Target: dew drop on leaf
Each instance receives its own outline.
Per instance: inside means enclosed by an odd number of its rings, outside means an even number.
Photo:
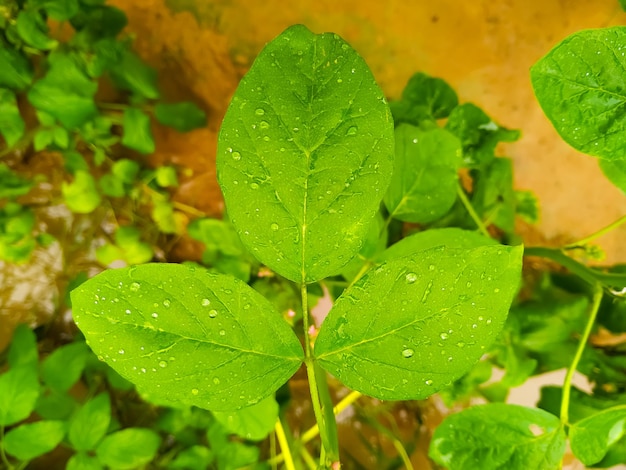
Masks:
[[[160,361],[159,364],[160,367],[163,368],[167,367],[167,365],[168,365],[166,361]]]
[[[266,121],[261,121],[259,125],[260,128],[263,129],[268,129],[270,126],[268,122]]]
[[[128,309],[126,309],[125,312],[126,315],[130,315],[131,313],[132,312]]]
[[[191,390],[191,392],[193,395],[197,395],[199,394],[199,390],[194,388],[194,389]]]
[[[426,380],[425,383],[425,384],[430,386],[431,385],[433,384],[433,381],[429,379],[430,380]]]
[[[279,229],[279,225],[275,223],[272,223],[270,227],[272,230],[273,231],[277,231]]]
[[[359,129],[355,126],[352,126],[347,130],[346,135],[356,135],[358,130]]]
[[[140,289],[141,285],[138,283],[136,282],[134,282],[130,284],[130,290],[134,292],[136,292]]]
[[[225,336],[226,332],[225,330],[220,330],[219,332],[220,336]]]
[[[443,341],[444,340],[448,339],[448,333],[444,332],[443,331],[440,335],[440,337]]]
[[[405,349],[402,352],[403,357],[407,358],[411,358],[414,354],[414,350],[409,348]]]
[[[257,108],[259,109],[256,109],[255,114],[259,116],[261,116],[265,114],[265,110],[261,108]]]
[[[232,153],[232,156],[233,160],[239,161],[241,158],[241,153],[236,151]]]
[[[169,299],[165,299],[164,301],[163,299],[163,306],[168,307],[170,307],[171,303]]]
[[[121,349],[117,352],[121,355],[123,355],[125,353],[124,349]]]
[[[158,313],[154,312],[150,315],[154,318],[158,318]]]
[[[205,307],[209,306],[211,302],[210,301],[209,299],[206,298],[202,299],[201,304],[201,305]]]
[[[411,272],[406,274],[406,281],[411,284],[415,282],[416,281],[418,277],[417,277],[416,273]]]
[[[215,385],[219,385],[220,383],[220,379],[216,377],[214,379],[213,377],[213,382]]]
[[[216,318],[218,314],[217,310],[213,309],[209,311],[209,317],[212,318]]]

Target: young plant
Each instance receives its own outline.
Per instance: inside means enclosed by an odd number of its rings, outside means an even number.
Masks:
[[[453,137],[438,130],[400,127],[395,131],[388,104],[363,59],[336,34],[314,34],[302,26],[291,27],[267,45],[241,82],[224,119],[218,145],[218,176],[231,222],[247,250],[268,268],[299,286],[303,328],[296,334],[267,299],[239,279],[187,265],[151,264],[103,272],[72,292],[75,319],[93,351],[147,396],[162,403],[180,403],[227,413],[257,404],[280,388],[303,364],[307,371],[312,404],[321,437],[320,468],[338,468],[340,460],[337,432],[327,381],[328,372],[354,391],[384,400],[412,400],[426,398],[461,377],[481,358],[501,330],[520,282],[522,247],[503,246],[486,237],[456,229],[431,230],[408,237],[364,266],[354,282],[341,293],[313,341],[314,325],[309,310],[309,286],[341,272],[359,253],[373,227],[380,227],[377,215],[382,198],[393,215],[402,213],[426,222],[443,215],[456,199],[446,195],[457,186],[446,187],[442,206],[415,213],[411,208],[427,188],[404,187],[406,161],[397,160],[394,174],[394,140],[400,140],[407,149],[424,139],[429,149],[451,149],[451,156],[442,162],[442,175],[454,182],[460,153]],[[275,424],[287,469],[295,466],[280,420]]]

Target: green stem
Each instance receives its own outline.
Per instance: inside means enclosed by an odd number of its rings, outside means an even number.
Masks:
[[[342,412],[346,408],[351,405],[363,395],[359,392],[353,391],[345,397],[333,408],[333,412],[335,416]],[[307,443],[317,436],[319,433],[319,428],[317,424],[306,431],[302,436],[301,440],[303,444]]]
[[[490,238],[492,238],[488,231],[485,225],[478,215],[473,207],[460,183],[457,186],[457,193],[463,204],[465,208],[476,225],[479,231],[484,235]]]
[[[592,330],[601,302],[603,295],[603,290],[601,284],[597,283],[594,286],[594,294],[590,314],[582,336],[578,345],[576,353],[568,370],[564,381],[560,414],[561,423],[565,426],[569,424],[569,409],[572,381]]]
[[[284,457],[285,466],[287,470],[295,470],[295,466],[293,460],[291,452],[281,421],[279,416],[276,421],[275,428],[275,432]]]
[[[320,397],[318,382],[316,374],[316,367],[311,349],[309,327],[308,294],[306,284],[302,281],[301,288],[301,292],[303,319],[305,350],[305,362],[307,373],[314,414],[320,430],[320,435],[322,443],[322,449],[320,463],[320,468],[327,468],[327,460],[333,459],[334,460],[338,459],[338,455],[335,455],[334,449],[338,449],[338,444],[335,437],[332,442],[327,431],[327,425],[333,426],[326,422],[323,409],[328,407],[332,409],[332,402],[328,403],[328,396]]]
[[[626,286],[626,274],[618,273],[605,273],[594,270],[584,265],[564,254],[561,250],[542,247],[529,247],[524,250],[524,256],[536,256],[546,258],[554,261],[560,264],[590,284],[595,285],[599,283],[608,288],[622,288]]]
[[[581,247],[598,238],[625,223],[626,223],[626,214],[605,227],[586,237],[576,242],[569,244],[564,247],[566,249],[572,249]]]
[[[314,460],[310,454],[304,446],[300,450],[300,455],[307,466],[309,470],[315,470],[318,468]]]
[[[0,425],[0,457],[4,465],[8,470],[12,470],[14,468],[8,460],[4,448],[4,429],[5,431],[4,425]]]

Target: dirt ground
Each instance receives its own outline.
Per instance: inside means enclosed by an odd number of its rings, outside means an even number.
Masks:
[[[532,94],[528,71],[531,65],[561,39],[578,30],[626,23],[626,14],[622,13],[616,0],[479,0],[472,2],[453,0],[387,0],[304,1],[266,0],[262,2],[246,0],[113,0],[129,15],[131,31],[137,35],[136,45],[142,56],[159,69],[163,86],[171,99],[192,97],[203,103],[210,115],[210,128],[182,136],[167,131],[159,133],[160,149],[156,159],[167,159],[191,167],[196,175],[183,185],[179,197],[212,215],[221,211],[221,198],[215,181],[214,158],[217,131],[223,114],[240,78],[264,44],[293,23],[303,23],[316,32],[333,31],[344,37],[363,55],[389,98],[397,98],[408,79],[416,70],[444,78],[458,91],[462,101],[471,101],[482,107],[503,126],[522,129],[523,137],[518,143],[503,146],[503,153],[514,158],[517,188],[535,191],[542,205],[542,217],[536,231],[524,231],[528,243],[559,243],[576,240],[603,227],[626,212],[626,197],[610,185],[601,173],[595,159],[579,154],[562,142],[542,113]],[[608,255],[607,262],[626,261],[626,245],[619,243],[626,233],[624,228],[598,240]]]

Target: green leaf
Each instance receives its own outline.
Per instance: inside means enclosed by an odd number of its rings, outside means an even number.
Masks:
[[[403,122],[409,123],[417,126],[422,121],[446,118],[458,104],[458,98],[455,91],[442,79],[432,77],[420,72],[411,77],[403,91],[401,100],[390,105],[394,115],[394,120],[397,125]]]
[[[457,198],[458,170],[461,163],[461,149],[459,141],[454,135],[443,129],[437,128],[425,131],[408,124],[400,124],[395,131],[395,156],[393,177],[384,200],[390,216],[406,222],[423,223],[431,222],[439,218],[449,211]]]
[[[203,470],[207,469],[214,459],[212,452],[206,447],[198,445],[195,445],[180,452],[172,462],[168,465],[168,469],[199,470]]]
[[[625,433],[626,417],[626,405],[622,405],[605,410],[588,417],[571,425],[569,433],[570,443],[574,455],[586,466],[590,466],[601,461],[604,457],[610,447],[623,437]]]
[[[39,421],[34,423],[24,424],[11,430],[5,434],[3,443],[4,449],[7,453],[23,461],[28,461],[53,450],[62,440],[66,431],[66,424],[62,421]]]
[[[160,95],[157,85],[156,75],[156,71],[152,68],[144,63],[135,53],[128,49],[120,51],[120,61],[111,67],[110,71],[111,77],[117,87],[131,92],[142,98],[149,99],[158,99]]]
[[[385,222],[380,211],[375,218],[371,221],[369,230],[366,236],[363,246],[359,252],[342,270],[341,274],[346,280],[351,281],[358,275],[363,267],[365,262],[371,262],[381,253],[385,250],[388,240],[388,232],[385,228]]]
[[[90,168],[82,154],[73,150],[63,152],[64,167],[70,174],[75,175],[79,171],[89,172]]]
[[[67,464],[66,470],[102,470],[103,468],[97,458],[88,455],[83,453],[77,453],[72,456],[69,460]]]
[[[383,94],[362,58],[338,36],[330,33],[315,35],[299,24],[289,28],[265,47],[239,86],[224,119],[218,142],[217,165],[218,177],[232,222],[246,247],[254,256],[273,270],[292,281],[311,283],[338,272],[358,253],[390,179],[393,155],[393,124]]]
[[[70,19],[79,12],[79,0],[36,0],[35,3],[44,9],[49,17],[57,21],[66,21]]]
[[[69,134],[67,130],[62,127],[55,127],[53,130],[54,142],[59,148],[63,149],[67,149],[69,145]]]
[[[23,178],[12,170],[9,166],[3,163],[0,163],[0,199],[7,198],[13,198],[27,194],[34,185],[34,180]]]
[[[19,140],[23,136],[25,128],[25,124],[22,118],[18,107],[16,98],[14,93],[6,89],[0,88],[0,131],[6,142],[8,148],[13,147]]]
[[[114,177],[121,181],[123,183],[129,185],[135,182],[135,178],[136,179],[139,172],[140,166],[136,161],[122,158],[116,161],[113,165],[111,170]]]
[[[37,376],[37,368],[31,364],[28,364],[17,367],[13,367],[6,372],[0,375],[0,426],[8,426],[18,422],[28,417],[33,410],[40,392],[40,388]]]
[[[75,450],[80,451],[86,451],[93,450],[101,439],[106,435],[111,418],[111,408],[109,396],[105,393],[101,393],[83,405],[72,418],[69,423],[69,440]]]
[[[277,420],[279,409],[278,404],[273,397],[269,397],[254,405],[241,410],[226,412],[214,412],[214,417],[224,428],[228,432],[239,436],[245,439],[255,441],[260,441],[266,438],[273,430]]]
[[[52,130],[43,128],[45,129],[39,129],[35,134],[33,143],[35,151],[39,152],[45,149],[52,144],[54,138],[54,134]]]
[[[480,174],[476,179],[472,202],[476,211],[480,214],[487,225],[493,224],[508,233],[514,232],[515,214],[515,193],[513,189],[513,178],[512,161],[507,158],[495,158],[491,162]]]
[[[210,273],[203,269],[172,264],[146,264],[130,268],[106,271],[83,284],[72,292],[75,319],[95,352],[121,375],[134,383],[145,392],[172,401],[218,411],[228,411],[251,405],[270,395],[290,378],[302,362],[303,352],[297,337],[267,300],[241,281],[227,276]]]
[[[20,11],[17,17],[16,24],[17,30],[19,35],[24,42],[32,47],[41,50],[47,50],[55,48],[59,42],[48,36],[48,28],[46,22],[39,12],[35,9],[25,9]]]
[[[67,391],[77,382],[81,375],[85,366],[88,350],[84,342],[75,342],[56,349],[43,361],[41,372],[43,381],[50,387],[58,391]]]
[[[514,191],[515,201],[515,214],[528,223],[533,224],[537,223],[539,221],[540,213],[539,201],[533,191],[521,190]]]
[[[172,234],[180,232],[180,228],[176,218],[176,214],[172,203],[161,198],[153,198],[153,207],[151,213],[152,218],[161,232]]]
[[[171,166],[161,166],[156,169],[155,175],[156,181],[159,186],[163,188],[172,187],[178,187],[178,182],[177,173],[175,168]]]
[[[93,44],[99,39],[106,38],[114,38],[124,29],[127,24],[127,17],[123,11],[115,7],[103,5],[97,5],[90,7],[83,7],[76,16],[71,19],[72,26],[80,33],[75,40],[82,41],[87,48]],[[84,1],[81,3],[88,3]]]
[[[35,407],[35,411],[42,419],[49,420],[65,420],[70,417],[77,407],[77,403],[71,396],[64,392],[58,392],[51,389],[47,389],[39,397]]]
[[[21,53],[5,45],[0,45],[0,87],[6,87],[12,90],[18,91],[22,91],[31,83],[33,75],[32,65],[26,57]]]
[[[321,366],[350,388],[380,399],[391,400],[422,399],[449,385],[469,370],[478,361],[500,332],[521,278],[522,247],[507,247],[498,245],[462,250],[441,246],[407,256],[390,260],[374,268],[341,295],[322,324],[315,345],[315,355]]]
[[[478,468],[482,470],[526,470],[534,468],[544,470],[555,470],[560,467],[566,445],[565,433],[558,418],[542,410],[497,403],[473,407],[447,417],[435,431],[430,448],[429,455],[434,461],[450,470],[474,470]]]
[[[109,435],[103,440],[96,450],[98,460],[103,464],[110,467],[121,470],[130,470],[139,468],[148,463],[156,456],[160,443],[160,438],[158,434],[148,429],[138,428],[128,428]]]
[[[8,363],[12,369],[21,366],[27,366],[36,369],[38,366],[38,353],[36,337],[32,330],[27,325],[22,323],[17,326],[13,334],[7,357]]]
[[[98,87],[97,83],[89,78],[71,56],[63,54],[56,54],[46,75],[32,86],[28,93],[28,99],[35,108],[52,116],[59,121],[66,129],[73,129],[82,125],[97,115],[98,111],[94,101],[94,96]]]
[[[101,199],[96,187],[95,181],[92,175],[86,171],[80,170],[75,173],[74,180],[70,183],[63,182],[62,187],[62,193],[66,204],[72,212],[85,214],[93,211],[99,206]]]
[[[622,10],[626,11],[626,0],[619,0],[620,5],[622,9]]]
[[[611,160],[599,159],[599,164],[600,168],[609,181],[624,193],[626,193],[626,160]]]
[[[570,145],[581,152],[609,160],[619,160],[624,158],[624,134],[626,130],[626,52],[624,45],[626,39],[626,26],[581,31],[569,36],[551,50],[531,68],[531,79],[534,91],[544,112],[562,138]]]
[[[379,261],[386,261],[412,255],[418,252],[441,246],[453,249],[469,249],[489,245],[496,245],[497,241],[476,232],[464,230],[457,228],[450,227],[441,229],[431,229],[408,236],[393,245],[383,252],[377,259]]]
[[[154,152],[155,148],[155,143],[152,134],[150,120],[149,116],[142,111],[136,108],[129,107],[124,109],[123,122],[123,133],[122,144],[127,147],[144,154],[149,154]]]
[[[207,122],[206,114],[193,103],[189,102],[171,103],[160,103],[156,104],[154,111],[157,121],[164,125],[171,127],[181,132],[188,132],[192,130],[206,126]]]
[[[451,113],[446,124],[445,128],[460,139],[463,149],[463,158],[466,166],[473,168],[479,167],[489,164],[495,156],[495,148],[499,142],[512,142],[518,140],[520,136],[519,131],[506,129],[498,125],[481,109],[471,103],[465,103],[455,108]]]

